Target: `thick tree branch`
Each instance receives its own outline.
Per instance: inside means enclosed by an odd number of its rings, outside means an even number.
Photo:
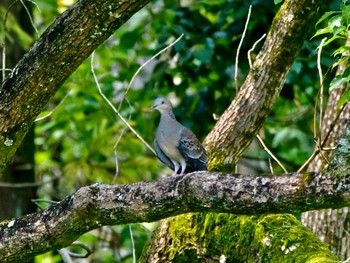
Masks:
[[[0,175],[13,156],[20,143],[35,119],[62,84],[92,52],[134,14],[149,2],[149,0],[116,1],[108,0],[80,0],[60,16],[42,35],[27,54],[21,60],[13,70],[9,77],[5,80],[0,91]]]
[[[103,225],[112,225],[155,221],[168,217],[190,212],[219,212],[239,214],[249,214],[298,212],[312,209],[329,208],[337,208],[350,205],[350,173],[341,178],[332,178],[329,173],[287,174],[276,176],[261,176],[239,175],[205,172],[196,172],[184,176],[168,177],[160,180],[115,186],[99,184],[81,188],[77,192],[58,203],[41,212],[24,216],[2,225],[0,229],[0,262],[21,262],[25,259],[52,250],[68,246],[82,234]]]
[[[205,140],[205,144],[209,154],[210,160],[209,166],[210,170],[230,172],[234,170],[234,166],[257,133],[261,128],[283,86],[287,74],[298,53],[299,52],[306,37],[313,26],[315,21],[319,15],[319,8],[323,4],[328,2],[324,0],[316,0],[312,1],[306,0],[289,0],[284,2],[274,19],[267,37],[264,44],[255,61],[245,81],[236,97],[220,118],[215,126]]]

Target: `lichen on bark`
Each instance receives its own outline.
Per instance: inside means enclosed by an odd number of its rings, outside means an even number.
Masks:
[[[160,259],[163,262],[191,262],[218,262],[225,259],[228,262],[331,262],[339,262],[336,256],[332,255],[324,244],[308,229],[302,226],[300,222],[292,215],[288,214],[278,214],[247,216],[228,214],[220,214],[212,213],[206,214],[193,213],[167,219],[165,225],[167,229],[167,235],[165,236],[158,232],[155,235],[160,235],[168,241],[161,244],[165,246]],[[155,262],[154,258],[142,257],[139,262]],[[163,249],[158,247],[153,249],[159,250]]]

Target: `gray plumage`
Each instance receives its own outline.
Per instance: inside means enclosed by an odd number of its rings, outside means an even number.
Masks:
[[[156,132],[156,136],[154,142],[154,146],[158,159],[174,171],[173,175],[178,173],[183,174],[187,172],[207,170],[207,164],[208,158],[204,148],[192,132],[177,121],[174,115],[170,101],[164,98],[156,99],[152,108],[158,110],[161,115],[159,125]]]

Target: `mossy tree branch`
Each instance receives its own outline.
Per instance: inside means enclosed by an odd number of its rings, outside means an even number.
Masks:
[[[173,216],[190,212],[215,212],[252,215],[267,213],[290,213],[323,208],[337,208],[350,205],[350,173],[340,178],[334,178],[328,173],[302,174],[288,174],[276,176],[261,176],[239,175],[205,172],[195,172],[182,177],[180,176],[168,177],[160,180],[113,186],[109,185],[97,184],[82,188],[67,198],[43,211],[21,217],[12,221],[4,223],[0,228],[0,262],[21,262],[25,259],[51,250],[58,249],[68,246],[82,234],[103,225],[112,225],[142,222],[150,222]]]

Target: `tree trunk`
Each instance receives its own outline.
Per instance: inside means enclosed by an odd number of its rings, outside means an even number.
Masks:
[[[34,183],[35,180],[34,171],[34,126],[29,131],[23,142],[19,147],[11,163],[3,176],[0,176],[0,181],[6,183],[0,183],[0,219],[8,219],[30,213],[35,212],[36,207],[31,200],[36,198],[36,189],[35,185],[27,187],[27,183]],[[29,15],[31,15],[31,5],[24,7],[25,3],[21,3],[13,4],[13,1],[3,1],[1,7],[8,11],[9,13],[7,17],[12,16],[19,19],[17,22],[19,27],[30,35],[33,35],[34,31],[30,21]],[[3,45],[0,49],[0,57],[2,62],[3,48],[5,47],[6,65],[2,65],[2,68],[13,68],[24,54],[26,51],[21,45],[18,39],[15,39],[9,42],[5,37]],[[10,26],[8,20],[6,29],[10,30],[11,24]],[[2,79],[3,74],[2,73],[0,79],[2,83]]]
[[[301,223],[293,216],[288,214],[275,214],[256,216],[241,216],[230,214],[199,214],[197,213],[178,216],[162,221],[155,233],[157,239],[150,243],[145,249],[153,253],[143,253],[139,262],[189,262],[193,263],[212,262],[306,262],[338,262],[337,258],[328,252],[325,245],[310,231],[306,228],[302,227]]]
[[[302,223],[309,228],[326,244],[327,244],[333,253],[339,256],[342,261],[344,261],[350,258],[350,215],[349,207],[345,207],[340,209],[327,209],[314,211],[310,211],[302,213]],[[339,109],[337,106],[342,95],[346,89],[346,85],[341,86],[343,87],[331,91],[323,119],[323,125],[321,133],[321,141],[325,143],[323,147],[331,148],[335,147],[336,143],[339,139],[345,128],[347,121],[350,116],[350,108],[348,103]],[[308,171],[320,171],[327,166],[326,158],[329,161],[332,155],[333,151],[322,151],[322,154],[317,154],[308,167]],[[349,65],[342,64],[338,67],[337,74],[338,75],[342,74]],[[350,39],[346,44],[350,46]]]

